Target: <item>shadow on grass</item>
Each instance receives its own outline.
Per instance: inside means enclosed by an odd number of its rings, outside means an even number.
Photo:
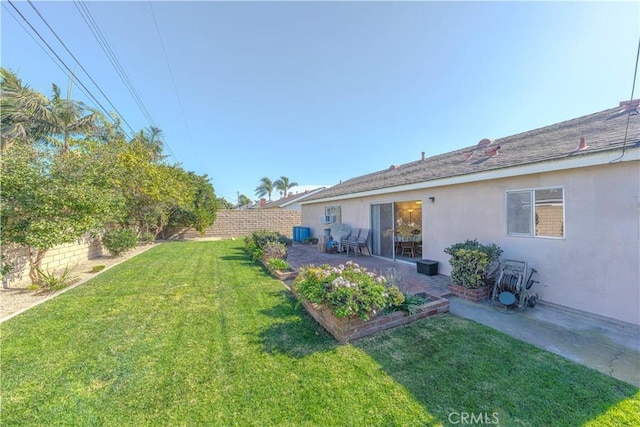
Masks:
[[[289,291],[283,290],[275,292],[271,292],[270,296],[278,297],[282,302],[260,312],[278,321],[259,333],[259,341],[267,352],[271,354],[283,354],[295,358],[302,358],[313,353],[331,350],[337,347],[339,343],[305,312],[304,307],[297,305],[297,301]]]
[[[353,345],[370,355],[388,375],[408,389],[416,399],[433,415],[452,424],[459,423],[461,413],[481,415],[486,420],[498,419],[500,425],[557,425],[578,426],[596,418],[627,399],[636,399],[633,403],[620,404],[628,408],[621,413],[634,417],[640,395],[635,387],[519,341],[479,324],[449,315],[445,315],[422,320],[410,325],[356,341]],[[613,416],[612,425],[628,425]]]

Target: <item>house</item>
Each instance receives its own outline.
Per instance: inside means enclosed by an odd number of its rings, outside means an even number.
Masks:
[[[287,196],[274,201],[266,201],[264,198],[252,208],[267,209],[273,209],[277,208],[287,210],[301,210],[301,202],[307,198],[320,192],[326,188],[324,187],[320,187],[313,190],[307,190],[301,193],[295,193],[287,195]]]
[[[399,259],[394,241],[398,229],[408,227],[421,238],[421,258],[439,261],[440,273],[450,275],[449,256],[442,251],[452,244],[476,237],[481,243],[496,243],[504,250],[503,259],[524,260],[537,269],[540,282],[535,288],[542,302],[640,326],[640,130],[639,99],[604,111],[500,139],[483,139],[475,145],[447,153],[419,160],[348,180],[307,198],[302,203],[302,225],[312,228],[312,236],[321,236],[326,226],[319,221],[327,215],[335,215],[336,221],[352,226],[371,228],[370,247],[374,256]]]

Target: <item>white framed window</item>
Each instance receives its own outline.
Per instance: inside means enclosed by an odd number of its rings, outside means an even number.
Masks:
[[[554,238],[564,238],[564,189],[559,187],[514,190],[506,192],[506,212],[507,234],[513,236],[543,237]]]
[[[325,216],[332,217],[334,223],[340,223],[342,222],[341,217],[341,206],[327,206],[323,209],[325,209]]]

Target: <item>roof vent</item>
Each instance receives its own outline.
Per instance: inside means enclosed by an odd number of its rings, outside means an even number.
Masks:
[[[389,170],[393,170],[397,168],[397,166],[395,165],[391,165],[389,168]]]
[[[637,110],[638,106],[640,106],[640,99],[634,99],[636,100],[624,101],[619,102],[619,106],[624,108],[624,111],[629,112],[633,112],[631,111]]]
[[[477,145],[477,148],[481,149],[486,147],[493,143],[493,140],[492,140],[485,138],[486,139],[482,139]]]
[[[579,143],[578,148],[577,146],[576,151],[580,150],[584,150],[590,147],[586,144],[585,139],[584,137],[581,137]]]
[[[498,151],[501,147],[499,145],[494,147],[493,147],[484,151],[484,154],[489,157],[494,157],[499,154]]]
[[[618,104],[622,109],[618,112],[613,114],[606,119],[608,120],[629,114],[630,115],[638,115],[638,108],[640,105],[640,98],[635,100],[626,101],[622,101]]]

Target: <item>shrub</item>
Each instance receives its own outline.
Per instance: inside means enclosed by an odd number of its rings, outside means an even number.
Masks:
[[[285,260],[280,258],[269,258],[267,261],[267,265],[268,269],[272,272],[277,271],[290,271],[291,267],[289,263]]]
[[[138,242],[145,245],[153,243],[155,240],[155,235],[148,231],[146,231],[142,233],[138,239]]]
[[[269,242],[277,242],[289,247],[292,243],[292,240],[285,236],[279,233],[274,231],[261,230],[259,231],[254,231],[251,236],[253,240],[259,248],[263,248]]]
[[[276,232],[262,230],[253,232],[251,235],[244,238],[244,248],[247,255],[254,261],[263,260],[267,261],[269,259],[274,257],[286,259],[286,246],[292,244],[292,240],[281,234]]]
[[[349,260],[345,265],[334,267],[323,265],[316,267],[312,265],[301,269],[300,274],[293,284],[294,289],[302,297],[312,302],[325,305],[339,318],[354,317],[359,317],[365,320],[381,310],[391,308],[400,304],[404,301],[404,296],[396,286],[388,286],[385,278],[367,270]]]
[[[137,236],[132,230],[122,229],[112,230],[105,233],[102,238],[102,243],[113,256],[118,256],[130,249],[136,247],[137,243]]]
[[[404,311],[412,315],[416,312],[418,308],[422,306],[430,298],[419,295],[414,295],[403,292],[404,300],[402,303],[394,307],[392,311]]]
[[[78,280],[78,277],[71,275],[74,267],[66,266],[60,275],[55,275],[55,270],[52,272],[48,270],[44,271],[40,269],[36,269],[37,274],[37,278],[36,282],[31,284],[28,289],[37,291],[35,293],[43,293],[55,291],[62,289],[74,283]]]
[[[475,239],[452,245],[447,248],[443,251],[451,256],[449,262],[452,268],[451,277],[453,283],[461,285],[467,288],[474,289],[484,285],[492,285],[495,280],[499,265],[499,258],[503,252],[500,247],[492,243],[488,245],[482,245]]]
[[[245,240],[244,249],[248,257],[253,261],[257,261],[261,259],[263,253],[262,249],[258,247],[250,236],[244,238],[244,242]]]
[[[281,259],[283,260],[287,258],[287,250],[285,245],[278,242],[271,241],[266,243],[264,247],[262,248],[263,252],[262,256],[264,261],[267,261],[273,258]]]
[[[318,243],[318,238],[312,237],[307,237],[309,238],[305,238],[302,242],[304,244],[312,244],[314,245]]]

